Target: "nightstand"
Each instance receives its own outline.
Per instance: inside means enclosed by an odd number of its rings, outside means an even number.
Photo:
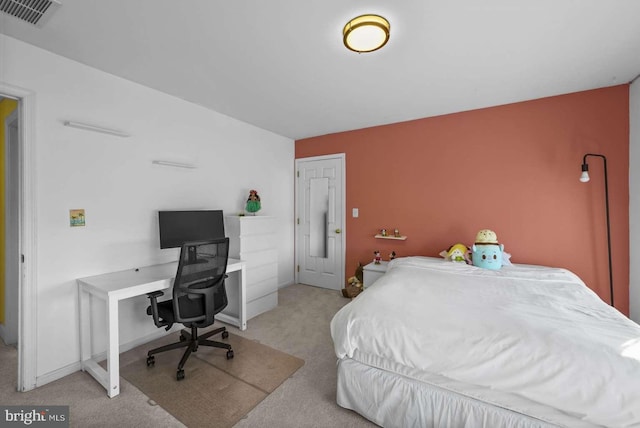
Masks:
[[[363,289],[365,289],[373,284],[377,280],[386,273],[389,261],[381,261],[379,265],[372,262],[363,267]]]

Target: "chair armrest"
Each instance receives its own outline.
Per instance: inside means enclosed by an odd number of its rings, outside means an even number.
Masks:
[[[155,292],[147,293],[147,296],[150,298],[156,298],[164,295],[164,292],[160,291],[153,291]]]
[[[159,318],[158,311],[157,298],[165,294],[161,291],[153,291],[155,292],[147,293],[147,296],[150,300],[150,306],[147,310],[147,314],[153,316],[154,324],[158,327],[162,327],[166,326],[166,330],[168,330],[172,327],[170,325]]]

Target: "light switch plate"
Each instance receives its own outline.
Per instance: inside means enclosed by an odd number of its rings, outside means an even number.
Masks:
[[[359,209],[357,208],[353,208],[352,211],[352,217],[354,218],[358,218],[359,214]]]

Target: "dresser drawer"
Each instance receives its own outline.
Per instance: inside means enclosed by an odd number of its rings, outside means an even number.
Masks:
[[[277,291],[259,298],[247,303],[247,318],[250,319],[254,317],[277,307],[278,303],[278,295]]]
[[[277,265],[273,264],[267,264],[254,268],[246,270],[246,282],[248,287],[252,285],[272,278],[277,281],[278,272]]]
[[[272,234],[276,234],[276,223],[275,218],[257,216],[253,217],[249,216],[244,218],[240,219],[240,235],[241,237],[253,235],[258,235],[267,233]]]
[[[265,250],[274,248],[276,244],[276,234],[261,234],[263,235],[244,236],[240,236],[240,247],[242,250],[242,252],[251,252]]]
[[[273,264],[277,265],[278,254],[277,249],[269,249],[269,250],[250,252],[241,251],[239,255],[241,260],[246,262],[247,269],[251,269],[257,267],[267,264]]]
[[[247,285],[247,302],[250,302],[254,300],[277,291],[277,278],[273,277],[257,283],[249,285]]]

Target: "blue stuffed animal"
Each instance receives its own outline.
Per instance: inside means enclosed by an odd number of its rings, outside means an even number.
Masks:
[[[504,245],[498,243],[496,234],[492,230],[485,229],[478,232],[475,243],[472,247],[472,262],[474,266],[494,270],[502,268]]]

